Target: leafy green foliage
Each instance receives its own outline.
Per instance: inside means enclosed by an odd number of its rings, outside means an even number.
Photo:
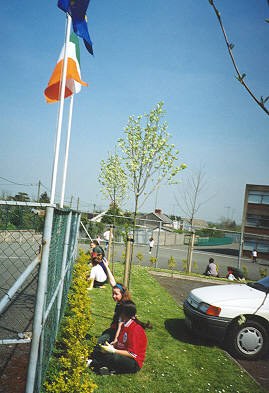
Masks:
[[[104,160],[101,161],[101,169],[99,177],[99,181],[102,187],[101,191],[105,197],[109,198],[111,204],[115,206],[119,206],[124,199],[126,195],[127,189],[127,177],[123,168],[121,164],[121,158],[115,153],[114,155],[110,155],[106,161]]]
[[[99,235],[103,233],[106,227],[106,226],[104,223],[100,222],[94,222],[89,220],[86,213],[83,213],[81,217],[81,220],[83,224],[86,228],[89,233],[90,233],[92,238],[94,239]]]
[[[186,273],[187,273],[188,269],[188,263],[187,259],[183,259],[182,262],[182,271]],[[198,265],[196,261],[192,261],[192,270],[196,270],[198,267]]]
[[[44,192],[40,195],[39,202],[44,203],[49,203],[50,201],[50,199],[46,191]]]
[[[220,231],[213,228],[204,228],[202,229],[197,229],[195,232],[195,233],[197,236],[206,237],[214,237],[219,238],[224,237],[225,233],[225,232]]]
[[[248,279],[248,269],[246,265],[243,265],[242,268],[243,275],[245,279]]]
[[[144,259],[144,255],[141,253],[137,253],[136,258],[138,259],[139,263],[140,265]]]
[[[185,272],[187,272],[187,259],[182,259],[182,270]]]
[[[162,121],[164,114],[163,103],[159,102],[148,114],[140,115],[136,117],[130,115],[128,123],[125,129],[125,137],[119,139],[119,145],[122,151],[126,174],[135,199],[134,217],[136,218],[140,198],[143,194],[143,203],[162,181],[165,178],[169,184],[175,183],[176,174],[187,166],[184,164],[176,165],[179,152],[176,150],[174,145],[169,143],[170,136],[167,131],[168,124]]]
[[[151,256],[150,259],[150,263],[153,267],[153,265],[156,266],[157,262],[157,258],[153,256]]]
[[[121,210],[117,205],[113,204],[111,204],[106,214],[102,217],[101,222],[106,224],[123,225],[126,223],[126,219],[125,219],[123,214]]]
[[[18,229],[19,230],[29,230],[42,231],[44,224],[44,216],[40,216],[33,211],[36,209],[26,206],[14,206],[2,205],[0,208],[0,229],[14,230]]]
[[[168,268],[172,270],[172,276],[173,274],[173,270],[175,269],[176,265],[176,261],[174,257],[172,256],[171,255],[168,261]]]
[[[25,192],[20,192],[13,197],[12,198],[13,200],[18,201],[29,202],[30,200],[30,199],[29,195]]]
[[[95,342],[85,339],[92,325],[91,306],[91,302],[89,297],[87,277],[88,275],[88,256],[81,252],[78,260],[74,268],[72,287],[68,297],[69,305],[68,311],[65,315],[61,331],[60,342],[56,345],[56,349],[54,356],[51,361],[46,381],[44,385],[43,393],[92,393],[96,387],[86,367],[86,362]],[[57,348],[60,347],[60,352]]]
[[[268,274],[268,269],[264,267],[265,268],[261,267],[260,266],[259,271],[260,277],[263,278],[267,276]]]

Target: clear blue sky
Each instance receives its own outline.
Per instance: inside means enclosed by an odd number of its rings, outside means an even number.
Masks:
[[[215,221],[228,214],[239,221],[242,214],[243,195],[246,183],[269,184],[269,118],[253,101],[236,79],[216,17],[207,0],[144,0],[130,1],[92,0],[88,10],[88,24],[94,47],[95,57],[90,56],[81,41],[81,62],[82,78],[90,84],[75,99],[66,199],[80,197],[81,209],[92,208],[93,204],[106,207],[107,203],[100,193],[97,178],[100,168],[100,160],[105,159],[123,133],[129,115],[137,115],[147,112],[159,101],[164,101],[171,140],[180,151],[180,162],[187,162],[188,168],[183,177],[203,164],[207,186],[204,197],[213,196],[200,210],[198,217]],[[0,152],[0,176],[18,183],[36,185],[39,179],[49,190],[52,171],[58,104],[49,105],[45,103],[43,93],[62,47],[65,29],[65,15],[56,6],[56,0],[44,2],[11,0],[2,4],[0,18],[2,29],[2,56],[0,64],[1,85],[0,122],[1,147]],[[269,24],[264,21],[269,15],[269,8],[266,0],[216,0],[216,5],[221,13],[228,36],[235,45],[234,53],[241,71],[247,73],[247,83],[259,97],[269,95],[268,61],[269,57]],[[179,185],[172,188],[161,187],[158,197],[158,205],[166,213],[182,214],[175,204],[174,193],[178,193]],[[37,187],[17,186],[0,179],[0,190],[13,194],[20,190],[36,196]],[[155,196],[144,205],[144,210],[153,210],[155,202]],[[61,164],[56,195],[59,201],[61,177]]]

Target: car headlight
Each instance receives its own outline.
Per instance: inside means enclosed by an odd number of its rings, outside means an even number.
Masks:
[[[219,307],[214,306],[206,303],[205,302],[201,302],[198,307],[198,310],[203,313],[207,315],[214,316],[219,316],[220,312],[221,312],[221,308]]]

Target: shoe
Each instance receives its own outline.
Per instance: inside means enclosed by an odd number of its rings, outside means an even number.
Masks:
[[[86,367],[90,367],[91,363],[92,365],[93,360],[92,359],[88,359],[86,363]]]
[[[99,370],[99,374],[102,375],[110,375],[110,373],[109,369],[105,366],[101,367]]]
[[[98,374],[101,375],[115,375],[116,373],[117,372],[113,370],[109,370],[106,366],[101,367],[98,371]]]

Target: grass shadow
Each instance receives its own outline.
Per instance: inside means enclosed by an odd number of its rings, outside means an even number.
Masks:
[[[166,329],[172,337],[182,342],[188,343],[189,344],[202,346],[211,347],[217,345],[211,340],[205,339],[196,335],[187,329],[184,319],[180,319],[176,318],[174,319],[167,319],[164,324]]]
[[[224,248],[204,247],[195,247],[195,250],[199,251],[203,251],[205,252],[228,255],[233,256],[238,256],[238,251],[237,249],[229,248]]]

